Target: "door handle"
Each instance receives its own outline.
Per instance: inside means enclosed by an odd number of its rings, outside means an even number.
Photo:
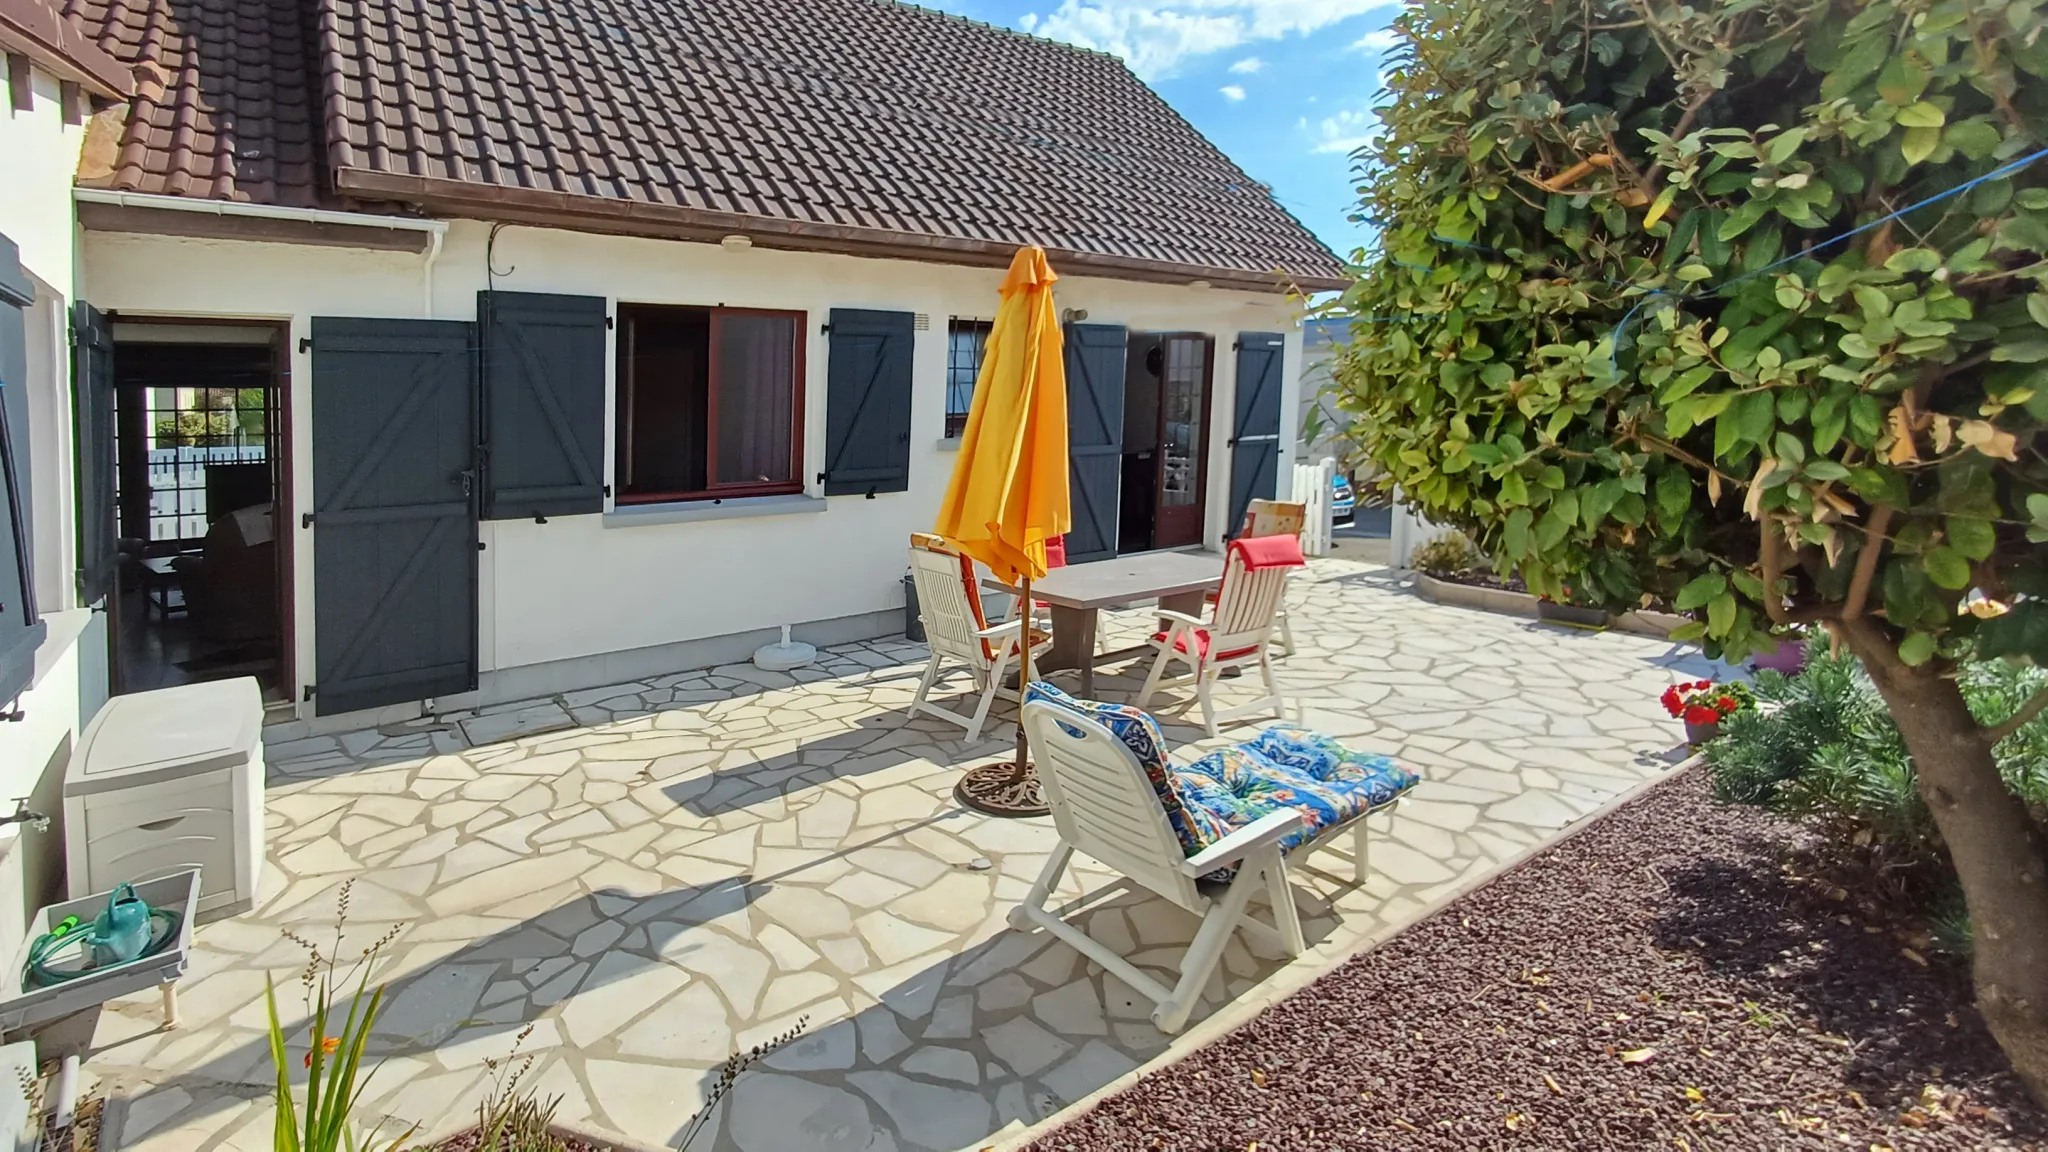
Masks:
[[[477,473],[475,469],[463,469],[456,474],[462,487],[463,495],[468,496],[472,494]]]
[[[142,823],[137,826],[141,829],[151,831],[159,831],[167,829],[182,821],[186,817],[178,815],[157,820]]]

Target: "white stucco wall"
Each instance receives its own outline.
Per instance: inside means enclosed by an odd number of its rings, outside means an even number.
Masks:
[[[0,803],[28,795],[45,814],[61,816],[61,776],[80,730],[106,696],[106,618],[76,606],[72,556],[73,490],[69,429],[71,416],[66,311],[76,295],[75,225],[70,189],[84,137],[83,126],[63,124],[58,80],[39,71],[32,74],[32,107],[20,111],[0,102],[0,230],[18,246],[20,263],[35,282],[37,300],[25,313],[29,379],[18,383],[28,391],[31,540],[37,597],[47,630],[31,687],[16,703],[23,718],[0,724]],[[0,829],[0,956],[13,956],[25,917],[24,882],[61,865],[61,824],[44,833],[23,832],[18,825]]]
[[[22,265],[33,275],[69,295],[73,291],[74,223],[71,188],[84,138],[84,126],[63,124],[58,79],[36,70],[32,73],[33,107],[20,111],[0,100],[0,158],[4,158],[5,178],[0,180],[0,230],[18,245]],[[7,72],[6,56],[0,53],[0,75]]]
[[[930,525],[956,456],[942,447],[947,318],[994,315],[1001,270],[589,235],[511,226],[496,241],[496,289],[594,295],[620,302],[806,310],[805,481],[812,485],[823,466],[828,337],[817,331],[833,307],[892,309],[930,316],[914,347],[910,489],[874,498],[833,497],[822,512],[626,527],[595,515],[484,523],[481,562],[481,667],[486,671],[899,608],[907,535]],[[95,305],[137,315],[290,320],[293,340],[291,396],[294,487],[302,504],[278,523],[294,525],[295,664],[302,685],[315,668],[312,605],[317,530],[295,527],[311,485],[310,354],[296,350],[313,316],[421,317],[425,312],[426,259],[422,255],[288,245],[87,233],[83,240],[85,283]],[[1088,322],[1209,333],[1216,341],[1206,539],[1219,546],[1228,502],[1229,427],[1235,383],[1233,343],[1241,330],[1288,333],[1282,412],[1295,412],[1300,339],[1293,306],[1279,296],[1078,278],[1063,279],[1055,289],[1059,307],[1086,309]],[[477,292],[485,288],[485,224],[456,220],[432,272],[432,318],[474,320]],[[1282,436],[1280,475],[1293,463],[1293,437]]]

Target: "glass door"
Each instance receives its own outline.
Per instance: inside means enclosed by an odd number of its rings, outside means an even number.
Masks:
[[[1201,334],[1172,334],[1163,338],[1164,375],[1160,408],[1160,443],[1154,547],[1169,548],[1201,543],[1205,510],[1208,431],[1207,417],[1211,401],[1213,340]]]

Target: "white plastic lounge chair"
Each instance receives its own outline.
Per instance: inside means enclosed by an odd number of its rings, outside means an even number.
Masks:
[[[1159,651],[1136,703],[1143,709],[1162,685],[1192,681],[1207,732],[1212,738],[1219,735],[1218,722],[1268,710],[1283,718],[1285,702],[1274,676],[1269,648],[1289,569],[1304,566],[1298,538],[1283,535],[1235,540],[1229,545],[1211,621],[1205,621],[1163,609],[1157,614],[1166,627],[1149,641]],[[1257,664],[1268,695],[1229,709],[1218,709],[1213,700],[1213,686],[1221,670]],[[1187,673],[1167,677],[1168,664],[1176,662],[1186,665]]]
[[[909,711],[924,712],[964,725],[968,743],[978,739],[996,694],[1015,700],[1016,694],[1001,687],[1012,661],[1021,661],[1019,642],[1026,626],[1019,618],[990,626],[984,615],[971,560],[947,548],[942,538],[922,533],[913,535],[910,562],[930,656]],[[978,706],[971,715],[940,708],[928,699],[947,662],[966,666],[980,695]],[[1050,644],[1050,637],[1034,627],[1031,633],[1034,655]]]
[[[1186,1023],[1235,928],[1265,937],[1293,957],[1306,946],[1287,877],[1286,854],[1302,855],[1350,830],[1356,879],[1366,880],[1367,817],[1390,808],[1416,784],[1418,778],[1385,757],[1361,755],[1298,727],[1276,726],[1247,744],[1217,752],[1184,769],[1170,765],[1156,722],[1137,708],[1075,700],[1042,681],[1030,686],[1021,716],[1061,841],[1026,897],[1009,915],[1016,928],[1042,927],[1115,974],[1156,1004],[1152,1019],[1163,1032],[1176,1032]],[[1170,989],[1046,906],[1076,850],[1104,863],[1135,884],[1203,918]],[[1246,905],[1262,889],[1273,912],[1270,926],[1248,915]]]

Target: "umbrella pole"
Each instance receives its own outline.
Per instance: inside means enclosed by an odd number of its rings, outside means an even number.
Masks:
[[[1033,603],[1031,592],[1031,578],[1027,570],[1023,576],[1019,615],[1022,621],[1019,640],[1021,653],[1018,705],[1019,709],[1015,764],[1020,780],[1029,770],[1027,735],[1023,724],[1021,709],[1032,678]]]

